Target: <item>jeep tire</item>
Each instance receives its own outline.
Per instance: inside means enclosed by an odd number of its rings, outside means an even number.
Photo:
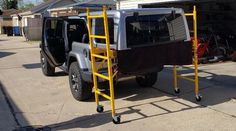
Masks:
[[[144,87],[149,87],[153,86],[156,82],[157,81],[158,73],[148,73],[150,74],[146,74],[141,76],[136,76],[136,82],[137,82],[139,86]]]
[[[44,75],[47,76],[51,76],[55,75],[55,67],[52,67],[49,63],[47,59],[40,53],[41,68]]]
[[[69,81],[71,92],[74,98],[79,101],[83,101],[89,99],[91,97],[92,93],[92,84],[87,82],[86,82],[82,79],[81,72],[80,70],[77,62],[72,62],[69,69]]]

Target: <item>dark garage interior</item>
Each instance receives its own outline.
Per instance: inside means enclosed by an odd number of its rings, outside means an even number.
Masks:
[[[236,37],[235,39],[236,33],[236,0],[196,0],[177,0],[173,2],[162,2],[149,4],[139,5],[139,7],[144,8],[170,7],[183,8],[186,13],[192,12],[193,6],[194,5],[198,6],[197,7],[198,18],[198,38],[200,39],[212,39],[211,42],[213,46],[217,44],[218,46],[224,45],[225,50],[227,50],[231,56],[236,49]],[[187,17],[189,25],[190,30],[192,30],[192,18]],[[208,36],[208,38],[205,38],[205,36]]]

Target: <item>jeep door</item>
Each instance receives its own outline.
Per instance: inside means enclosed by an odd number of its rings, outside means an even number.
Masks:
[[[63,19],[59,18],[45,18],[43,24],[42,43],[42,56],[43,54],[45,58],[46,57],[50,64],[55,67],[60,66],[64,63],[66,58],[65,53],[65,49],[64,30],[64,23]]]

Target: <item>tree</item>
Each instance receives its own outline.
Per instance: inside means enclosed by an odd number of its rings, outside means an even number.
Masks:
[[[1,9],[7,9],[7,7],[6,0],[1,0],[0,3]]]
[[[8,0],[8,7],[6,8],[11,9],[18,9],[18,5],[17,2],[18,4],[17,0]]]
[[[25,10],[26,10],[30,9],[34,7],[34,4],[30,3],[28,4],[26,4],[20,7],[20,9]]]
[[[18,8],[17,5],[17,0],[1,0],[1,1],[0,5],[1,3],[1,8],[4,9],[17,9]]]
[[[3,0],[0,0],[0,9],[2,9],[3,4]]]

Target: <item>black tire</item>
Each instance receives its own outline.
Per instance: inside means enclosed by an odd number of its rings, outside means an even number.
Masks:
[[[149,87],[153,86],[156,82],[157,81],[158,73],[148,73],[150,74],[146,74],[142,76],[136,76],[136,82],[140,85],[138,86],[145,87]]]
[[[41,68],[44,75],[47,76],[51,76],[55,75],[55,67],[52,67],[49,63],[47,59],[40,53]]]
[[[86,82],[82,79],[81,72],[80,70],[77,62],[72,62],[74,63],[71,63],[69,70],[69,81],[71,92],[74,98],[79,101],[83,101],[89,99],[91,97],[92,93],[92,84],[87,82]]]

